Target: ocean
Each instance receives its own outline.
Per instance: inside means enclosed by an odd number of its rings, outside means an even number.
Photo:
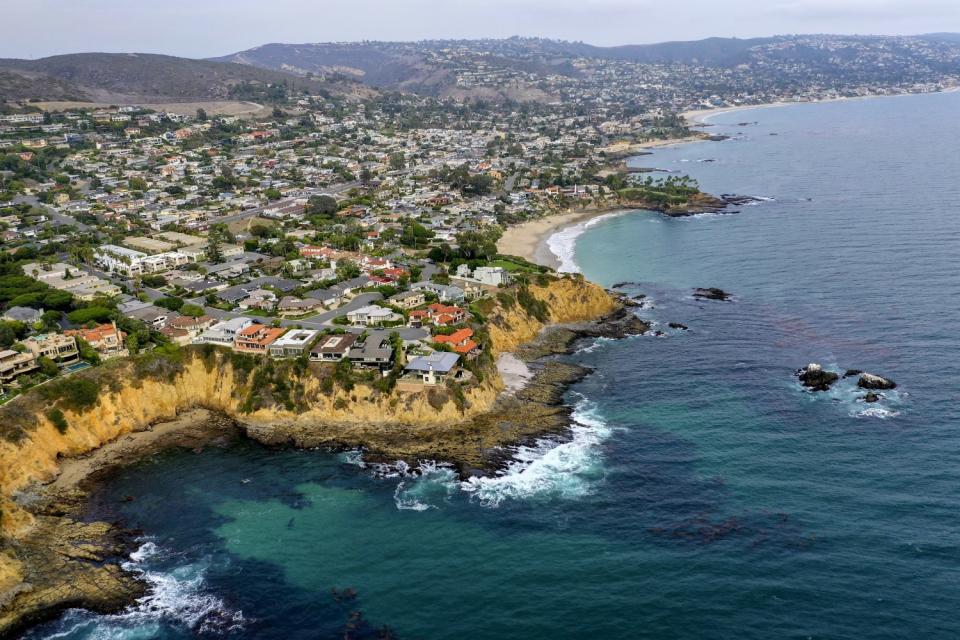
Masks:
[[[763,197],[735,214],[672,219],[644,211],[608,216],[562,233],[550,241],[564,264],[607,286],[626,281],[625,292],[646,296],[639,314],[655,323],[650,335],[584,343],[572,359],[594,370],[568,393],[575,420],[571,434],[518,448],[509,467],[495,479],[460,478],[443,463],[425,462],[419,471],[365,465],[357,452],[268,450],[251,443],[161,454],[119,472],[94,498],[144,534],[128,564],[154,587],[150,596],[127,611],[106,617],[74,610],[26,635],[30,638],[525,638],[956,638],[960,630],[960,352],[960,277],[956,259],[960,243],[960,92],[762,109],[715,115],[710,130],[732,138],[661,149],[632,163],[692,175],[705,191]],[[802,390],[793,373],[811,361],[839,371],[854,367],[890,377],[900,385],[875,404],[865,404],[851,377],[824,394]],[[734,296],[730,302],[695,301],[693,287],[722,287]]]

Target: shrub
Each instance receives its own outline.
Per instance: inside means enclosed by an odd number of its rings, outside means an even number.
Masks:
[[[94,306],[73,311],[68,314],[68,318],[71,323],[75,325],[84,325],[90,322],[97,322],[101,323],[110,320],[114,310],[100,306]]]
[[[76,375],[49,383],[38,388],[43,396],[51,402],[58,402],[64,408],[75,411],[81,411],[91,408],[98,403],[100,389],[99,384],[89,376]]]
[[[536,298],[527,287],[521,287],[517,293],[517,301],[527,314],[542,322],[547,322],[549,318],[549,311],[545,302]]]
[[[62,410],[58,408],[54,408],[47,411],[46,416],[47,418],[61,434],[65,434],[68,428],[68,423]]]

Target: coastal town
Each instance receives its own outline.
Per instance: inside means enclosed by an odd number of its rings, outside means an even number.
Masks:
[[[497,102],[465,101],[402,93],[383,93],[367,98],[289,92],[283,85],[258,88],[273,95],[271,108],[247,115],[222,115],[201,107],[191,112],[126,105],[39,110],[28,102],[6,106],[0,118],[0,236],[3,246],[0,281],[0,400],[8,401],[29,388],[118,357],[194,344],[212,345],[271,358],[301,358],[322,367],[344,362],[378,376],[391,376],[411,391],[470,378],[468,364],[484,351],[484,308],[501,290],[548,270],[497,249],[505,227],[563,212],[639,207],[682,210],[700,191],[683,176],[627,166],[622,160],[663,142],[711,139],[708,130],[694,127],[681,112],[783,100],[808,101],[872,94],[939,91],[950,87],[948,80],[906,76],[906,82],[840,90],[809,85],[804,91],[759,92],[749,87],[758,76],[723,72],[723,81],[667,72],[658,66],[583,58],[578,76],[548,75],[530,100]],[[458,87],[530,85],[537,78],[477,61],[507,47],[522,52],[525,42],[498,41],[487,51],[453,45],[429,50],[455,71]],[[705,95],[696,86],[730,86],[726,95]]]
[[[547,638],[719,637],[860,637],[867,628],[895,638],[950,629],[950,522],[955,500],[949,445],[956,421],[949,314],[941,293],[954,287],[953,193],[960,75],[960,22],[932,14],[914,31],[912,13],[944,13],[894,0],[877,9],[853,0],[725,3],[517,2],[230,2],[227,7],[99,1],[95,3],[17,3],[0,63],[0,638],[194,637],[373,640],[444,637]],[[516,32],[577,39],[507,36]]]

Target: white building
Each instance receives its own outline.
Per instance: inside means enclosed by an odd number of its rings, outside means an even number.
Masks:
[[[352,324],[358,324],[368,326],[374,326],[389,322],[397,321],[403,319],[400,315],[395,313],[388,309],[375,305],[368,305],[347,313],[347,319]]]
[[[269,345],[269,352],[272,357],[297,357],[301,355],[309,348],[320,333],[318,330],[311,330],[300,329],[290,331]]]
[[[191,262],[191,256],[177,251],[166,252],[153,255],[148,255],[142,252],[116,245],[104,245],[95,250],[94,255],[96,263],[108,271],[121,274],[127,277],[160,272],[179,267]]]
[[[239,332],[255,323],[251,318],[241,316],[220,322],[212,326],[197,337],[193,342],[201,344],[214,344],[223,346],[232,347],[236,337]]]

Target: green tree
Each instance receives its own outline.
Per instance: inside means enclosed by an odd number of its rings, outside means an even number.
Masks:
[[[42,355],[37,361],[40,368],[40,372],[45,376],[51,378],[57,376],[59,372],[59,368],[55,362],[49,358]]]
[[[334,215],[338,209],[338,205],[336,199],[328,195],[311,196],[305,207],[305,214],[308,216],[314,216],[329,217]]]
[[[203,307],[195,304],[188,303],[183,305],[180,309],[180,313],[185,316],[192,317],[200,317],[204,315],[204,311]]]

